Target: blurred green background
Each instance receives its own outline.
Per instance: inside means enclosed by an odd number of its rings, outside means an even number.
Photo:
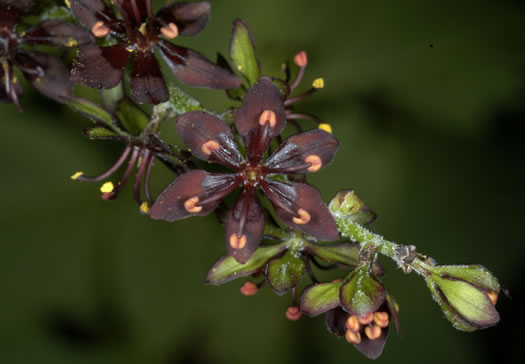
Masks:
[[[308,51],[310,61],[303,89],[316,77],[324,76],[327,87],[297,107],[330,122],[342,145],[333,165],[310,178],[328,201],[338,190],[352,187],[379,216],[372,229],[397,242],[417,245],[419,251],[433,256],[439,263],[481,263],[494,272],[513,295],[513,301],[500,296],[501,323],[497,327],[469,334],[454,330],[444,318],[419,277],[406,275],[385,260],[387,286],[401,304],[402,336],[391,333],[380,362],[429,363],[508,363],[518,356],[518,305],[523,297],[522,285],[524,241],[520,230],[524,215],[525,53],[525,4],[519,0],[483,1],[350,0],[212,1],[212,23],[198,36],[181,42],[214,58],[217,50],[226,53],[233,19],[242,16],[255,34],[258,54],[266,73],[277,74],[283,61],[290,60],[299,49]],[[208,269],[224,251],[223,231],[213,216],[169,224],[153,221],[139,214],[128,186],[115,203],[100,200],[98,185],[70,181],[69,176],[78,169],[93,175],[107,169],[123,150],[120,145],[84,140],[80,129],[88,123],[67,109],[25,88],[24,113],[18,113],[12,105],[0,105],[3,132],[0,188],[3,206],[0,215],[0,360],[1,364],[124,363],[363,363],[370,362],[347,343],[327,333],[322,317],[291,322],[283,317],[290,297],[278,297],[266,288],[253,298],[239,295],[240,281],[209,288],[202,284]],[[207,107],[221,111],[230,104],[220,91],[190,90]],[[157,194],[173,177],[160,163],[153,173],[153,189]]]

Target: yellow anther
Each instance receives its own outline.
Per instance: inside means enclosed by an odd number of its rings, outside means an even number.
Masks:
[[[382,334],[382,330],[380,326],[375,325],[371,327],[369,326],[365,327],[365,333],[370,340],[374,340],[378,339],[381,335]]]
[[[358,319],[355,315],[351,315],[347,320],[345,324],[346,329],[351,331],[355,333],[359,332],[361,326]]]
[[[148,204],[147,202],[143,202],[140,206],[139,208],[142,213],[147,214],[148,214],[150,209]]]
[[[239,237],[235,233],[231,235],[229,241],[230,246],[234,249],[242,249],[246,246],[247,242],[247,238],[246,235],[241,235],[243,236]]]
[[[311,215],[305,210],[301,208],[297,211],[297,215],[298,213],[299,217],[293,217],[293,219],[292,219],[295,224],[302,225],[307,224],[311,219]]]
[[[308,155],[305,159],[305,163],[309,163],[310,165],[310,167],[308,167],[308,171],[311,172],[317,172],[323,166],[322,161],[320,157],[316,155],[312,154],[313,155]]]
[[[498,300],[498,293],[494,291],[489,291],[488,294],[489,299],[490,299],[493,304],[493,305],[497,305],[496,304]]]
[[[84,174],[84,173],[80,171],[75,173],[70,177],[72,180],[76,180]]]
[[[175,39],[179,34],[179,30],[176,24],[171,22],[166,27],[162,27],[160,31],[162,35],[168,39]]]
[[[78,45],[78,43],[75,39],[70,37],[66,43],[65,42],[66,47],[74,47]]]
[[[12,78],[12,82],[15,84],[18,83],[18,79],[17,76],[15,76]]]
[[[93,26],[91,30],[91,31],[95,37],[100,38],[102,38],[109,34],[110,30],[109,28],[105,26],[103,21],[97,21]]]
[[[208,155],[208,156],[212,154],[212,152],[218,149],[219,149],[220,145],[217,141],[213,140],[210,140],[202,144],[201,149],[204,154]]]
[[[71,5],[70,0],[66,0],[64,1],[67,7],[70,8],[71,8]]]
[[[243,66],[242,65],[238,65],[237,67],[238,71],[242,71],[243,70]]]
[[[388,327],[389,323],[389,317],[388,313],[384,312],[377,312],[375,313],[374,314],[374,323],[378,326],[382,328],[384,328]]]
[[[263,126],[268,123],[272,128],[276,125],[277,119],[275,112],[271,110],[264,110],[261,114],[259,118],[259,125]]]
[[[320,89],[324,88],[325,84],[324,79],[322,78],[318,78],[313,81],[312,86],[313,87],[316,89]]]
[[[372,312],[370,312],[365,315],[365,316],[358,318],[359,322],[363,325],[367,325],[373,321],[374,315]]]
[[[143,22],[139,28],[139,32],[144,35],[146,34],[147,23]],[[162,33],[162,30],[161,31]]]
[[[111,182],[106,182],[101,186],[100,191],[103,193],[109,193],[113,192],[114,188],[114,184]]]
[[[319,124],[318,128],[327,132],[331,134],[333,133],[333,131],[331,125],[327,123],[322,123],[320,124]]]
[[[187,211],[193,214],[199,213],[202,209],[202,206],[197,206],[197,205],[199,202],[199,198],[197,197],[191,197],[184,202],[184,206]]]
[[[347,341],[348,342],[354,344],[360,344],[361,342],[361,336],[359,332],[353,332],[349,330],[347,330],[345,334],[345,338]]]

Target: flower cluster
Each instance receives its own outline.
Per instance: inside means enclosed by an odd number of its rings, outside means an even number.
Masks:
[[[319,191],[307,183],[307,176],[329,165],[335,158],[339,145],[330,125],[315,116],[294,111],[295,105],[324,87],[324,79],[316,78],[307,92],[295,93],[304,77],[308,61],[308,54],[302,50],[293,57],[298,72],[293,79],[287,62],[283,67],[284,79],[263,74],[261,62],[256,57],[254,36],[241,18],[234,21],[228,61],[221,55],[217,65],[196,51],[176,45],[172,41],[181,36],[193,36],[202,31],[210,19],[210,4],[205,1],[172,3],[154,12],[151,0],[67,0],[64,19],[51,19],[42,15],[39,23],[25,24],[34,3],[30,0],[0,0],[0,77],[4,86],[0,91],[0,100],[12,102],[20,109],[21,86],[14,73],[15,67],[42,93],[60,102],[64,102],[94,123],[83,132],[88,139],[118,141],[126,146],[114,164],[101,175],[90,177],[78,171],[70,178],[84,182],[103,182],[100,190],[104,200],[115,200],[134,173],[133,195],[142,213],[154,219],[172,222],[194,216],[207,216],[216,211],[224,225],[226,252],[209,270],[205,284],[218,285],[240,278],[252,276],[239,287],[244,296],[253,296],[266,284],[278,295],[292,294],[291,304],[286,309],[286,318],[292,320],[324,314],[328,331],[354,345],[357,350],[373,360],[381,355],[392,323],[399,333],[399,305],[381,280],[385,273],[378,259],[379,254],[389,257],[406,273],[414,271],[424,278],[432,296],[454,327],[466,332],[496,325],[500,317],[495,307],[500,291],[507,292],[487,269],[479,265],[460,266],[439,265],[432,259],[416,252],[415,247],[393,243],[366,229],[376,216],[352,190],[340,191],[327,206]],[[165,80],[155,54],[159,54],[177,79],[190,86],[224,89],[229,97],[243,103],[222,114],[207,111],[195,100]],[[150,191],[151,171],[158,160],[174,171],[175,179],[156,198]],[[41,51],[41,45],[63,48],[78,47],[71,71],[59,57]],[[163,121],[175,118],[175,128],[188,150],[166,142]],[[73,94],[74,83],[102,90],[98,103]],[[341,269],[345,272],[334,280],[320,281],[315,270]],[[316,122],[315,128],[305,131],[299,120]],[[310,277],[311,284],[299,292],[304,276]],[[212,171],[204,170],[203,163],[215,164]],[[75,17],[86,29],[69,22]],[[114,180],[109,180],[122,169],[122,173]]]

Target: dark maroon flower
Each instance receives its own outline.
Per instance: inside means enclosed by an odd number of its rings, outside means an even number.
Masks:
[[[0,101],[7,101],[15,104],[21,110],[19,99],[22,93],[22,88],[19,81],[14,73],[14,67],[17,67],[36,89],[45,95],[58,101],[63,97],[71,96],[72,84],[69,79],[69,70],[58,57],[31,49],[35,45],[45,45],[59,47],[72,47],[92,41],[91,34],[69,23],[54,19],[48,19],[22,32],[17,32],[17,26],[31,9],[32,1],[26,0],[17,1],[11,0],[0,0],[0,79],[4,87],[0,87]]]
[[[269,157],[264,160],[270,141],[284,130],[286,121],[285,108],[279,91],[268,77],[262,77],[248,92],[242,106],[235,116],[235,125],[244,142],[247,154],[246,161],[236,144],[231,130],[223,121],[212,115],[198,111],[186,113],[177,118],[176,127],[183,140],[199,159],[218,163],[231,169],[234,173],[209,173],[202,170],[194,170],[179,177],[159,195],[150,212],[151,218],[172,221],[196,215],[203,216],[210,214],[225,196],[240,186],[243,192],[228,213],[225,222],[225,234],[228,251],[238,262],[245,263],[257,248],[262,238],[265,220],[256,192],[260,190],[269,198],[281,220],[292,229],[299,229],[321,240],[335,240],[339,237],[335,222],[317,189],[303,183],[286,183],[278,180],[280,175],[315,172],[330,163],[338,149],[338,142],[331,134],[319,129],[312,130],[290,137]]]
[[[239,87],[241,80],[230,72],[208,61],[205,56],[195,51],[167,42],[179,36],[190,36],[199,33],[207,24],[210,14],[210,4],[206,2],[176,3],[162,8],[154,15],[152,9],[152,0],[115,0],[114,3],[118,9],[122,18],[117,18],[103,0],[71,0],[70,5],[76,17],[89,28],[97,38],[104,38],[109,35],[117,39],[117,44],[105,47],[89,45],[80,48],[72,72],[72,81],[90,87],[107,89],[114,87],[122,80],[123,70],[128,63],[133,62],[130,81],[131,93],[134,100],[139,103],[157,104],[168,100],[169,94],[166,84],[154,55],[154,50],[158,50],[169,67],[178,79],[191,86],[225,89]]]

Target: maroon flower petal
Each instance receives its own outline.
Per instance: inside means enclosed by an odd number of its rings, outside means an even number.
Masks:
[[[146,0],[114,0],[114,2],[121,14],[123,19],[132,27],[139,27],[146,19],[148,15],[147,11]]]
[[[329,332],[337,336],[344,336],[346,331],[345,324],[348,317],[348,314],[339,307],[326,312],[325,317],[325,323],[327,328]]]
[[[22,38],[25,43],[30,43],[52,45],[66,47],[73,47],[92,43],[94,40],[93,36],[88,32],[70,23],[55,19],[48,19],[29,29]]]
[[[168,42],[160,40],[158,44],[160,52],[167,64],[178,79],[188,85],[196,87],[206,87],[220,89],[239,88],[242,82],[239,78],[227,70],[217,65],[210,62],[206,57],[199,53],[186,48],[176,46]]]
[[[207,113],[200,111],[193,111],[180,115],[176,120],[176,129],[186,145],[190,148],[195,156],[200,159],[219,163],[233,170],[237,170],[244,160],[235,142],[230,128],[220,119]]]
[[[170,23],[174,23],[178,29],[179,35],[188,36],[194,35],[202,31],[207,24],[210,18],[211,7],[208,1],[200,1],[202,2],[180,3],[176,3],[163,8],[158,11],[155,17],[158,29],[168,26]]]
[[[336,154],[339,144],[336,138],[331,134],[319,129],[316,129],[298,134],[289,138],[282,143],[277,151],[273,155],[268,158],[265,164],[271,173],[302,173],[315,172],[329,164]]]
[[[127,64],[131,54],[126,48],[126,44],[123,43],[112,46],[106,47],[99,47],[92,45],[88,45],[80,47],[76,58],[73,63],[73,67],[71,73],[71,79],[73,82],[94,88],[102,88],[106,89],[115,87],[121,81],[123,69]]]
[[[169,92],[166,85],[158,64],[152,52],[137,52],[134,61],[130,84],[131,92],[133,99],[138,103],[158,104],[167,101],[169,97]]]
[[[69,70],[63,62],[58,57],[45,53],[33,52],[31,56],[23,54],[17,55],[17,64],[21,64],[25,70],[40,70],[41,74],[30,72],[24,72],[25,78],[29,80],[36,89],[43,94],[59,102],[63,102],[63,98],[70,97],[72,93],[73,84],[70,80],[70,74]]]
[[[255,189],[244,189],[241,195],[233,206],[228,212],[225,223],[225,235],[227,248],[230,255],[239,263],[245,264],[256,250],[261,243],[265,223],[263,211],[256,195]]]
[[[203,216],[210,214],[218,205],[224,196],[233,190],[238,184],[237,177],[233,174],[214,174],[199,170],[195,170],[186,173],[176,178],[158,197],[150,210],[150,215],[153,219],[164,220],[170,222],[183,219],[194,215]]]
[[[109,22],[115,19],[115,17],[112,12],[110,8],[105,4],[104,0],[70,0],[70,7],[75,16],[80,20],[80,22],[90,29],[91,29],[96,22],[101,21],[105,23]]]
[[[262,189],[273,205],[277,214],[283,222],[292,229],[298,229],[321,240],[328,241],[339,240],[339,236],[335,221],[317,189],[303,183],[287,184],[275,181],[265,180],[261,184]]]
[[[237,111],[235,123],[238,131],[243,136],[250,160],[260,159],[266,150],[271,139],[280,134],[284,129],[286,122],[285,108],[279,91],[269,77],[261,77],[246,94],[242,107]]]
[[[382,329],[381,336],[375,340],[371,340],[365,335],[361,335],[361,343],[353,345],[359,351],[370,359],[376,359],[382,354],[386,341],[388,335],[389,329],[388,327]]]

